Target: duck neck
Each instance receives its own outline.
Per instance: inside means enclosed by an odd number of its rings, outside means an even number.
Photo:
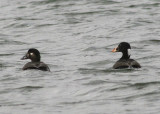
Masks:
[[[122,57],[119,59],[125,59],[126,60],[130,58],[130,55],[128,55],[128,52],[122,52]]]
[[[35,62],[40,62],[40,59],[33,59],[30,61]]]

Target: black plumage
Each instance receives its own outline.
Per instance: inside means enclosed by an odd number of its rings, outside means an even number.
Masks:
[[[31,62],[26,63],[22,69],[24,70],[31,69],[36,69],[44,71],[50,71],[49,67],[43,62],[39,61],[41,60],[40,52],[36,49],[34,48],[30,48],[32,49],[29,49],[25,56],[21,58],[21,60],[28,59],[32,60],[31,61]]]
[[[112,52],[122,52],[122,56],[113,66],[114,69],[131,68],[141,68],[141,66],[136,60],[132,59],[130,59],[130,55],[131,56],[129,52],[131,49],[131,47],[129,43],[125,42],[121,42],[118,46],[118,47],[113,49]]]

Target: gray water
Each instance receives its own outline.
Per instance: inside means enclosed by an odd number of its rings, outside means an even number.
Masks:
[[[71,0],[1,0],[0,3],[0,64],[0,114],[159,114],[160,112],[160,57],[159,49],[160,41],[160,0]],[[111,53],[111,50],[116,47],[122,40],[130,43],[132,47],[132,53],[131,57],[137,60],[142,65],[141,69],[112,70],[113,64],[121,57],[121,53]],[[22,71],[22,66],[30,60],[23,61],[19,59],[26,53],[29,48],[37,48],[41,53],[42,61],[49,65],[51,72],[46,72],[34,70]]]

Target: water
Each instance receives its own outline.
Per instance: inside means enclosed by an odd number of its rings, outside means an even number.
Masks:
[[[0,42],[1,46],[0,51],[0,113],[3,114],[86,114],[156,114],[160,113],[159,104],[160,106],[160,62],[159,60],[160,56],[159,52],[160,36],[160,4],[159,0],[133,0],[80,0],[78,1],[70,0],[0,0]],[[111,53],[111,50],[117,46],[121,41],[126,41],[130,43],[132,47],[132,58],[136,59],[143,67],[140,69],[113,70],[112,67],[115,62],[121,57],[121,53]],[[49,65],[51,72],[45,72],[33,70],[23,71],[20,69],[30,60],[22,61],[19,59],[26,53],[29,48],[36,48],[41,52],[42,60]]]

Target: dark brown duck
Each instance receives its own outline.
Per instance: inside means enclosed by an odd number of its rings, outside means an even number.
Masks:
[[[131,47],[129,43],[125,42],[121,42],[118,46],[118,47],[113,49],[112,52],[122,52],[122,56],[113,66],[114,69],[118,69],[129,68],[141,68],[141,66],[138,62],[133,59],[130,59],[130,55],[131,57],[130,53]]]
[[[25,56],[21,58],[21,60],[28,59],[32,60],[31,61],[31,62],[26,63],[23,68],[23,70],[32,69],[36,69],[44,71],[50,71],[49,67],[43,62],[40,61],[41,58],[40,53],[37,49],[33,48],[32,48],[30,49],[29,49]]]

